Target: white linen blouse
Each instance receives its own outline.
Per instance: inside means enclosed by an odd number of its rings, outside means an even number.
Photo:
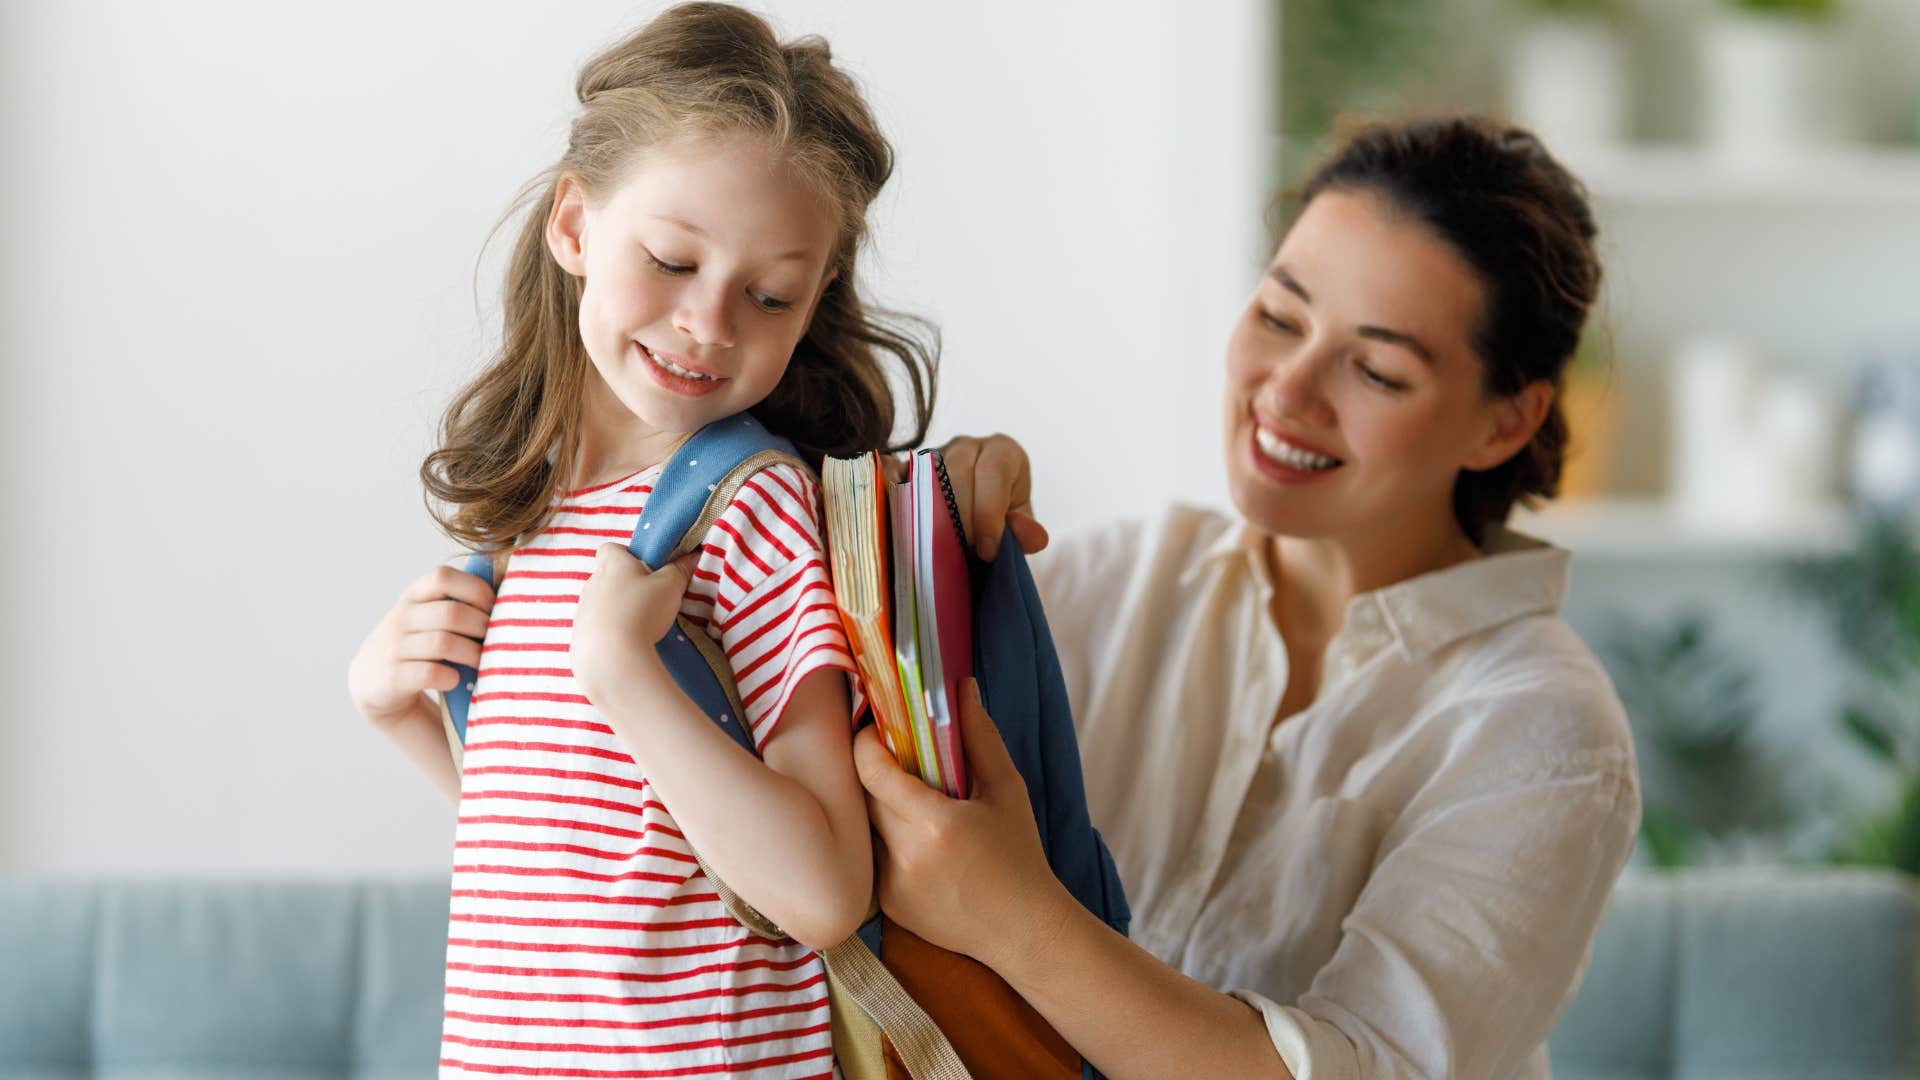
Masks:
[[[1059,542],[1032,562],[1075,712],[1092,816],[1111,846],[1134,912],[1132,939],[1169,964],[1258,1008],[1281,1059],[1302,1080],[1391,1077],[1546,1078],[1546,1037],[1584,974],[1592,938],[1639,827],[1640,803],[1631,739],[1621,705],[1603,668],[1558,613],[1566,592],[1569,553],[1506,530],[1484,557],[1354,597],[1324,659],[1322,687],[1311,706],[1275,726],[1289,659],[1269,612],[1275,587],[1255,529],[1214,512],[1177,506],[1157,519],[1121,525]]]

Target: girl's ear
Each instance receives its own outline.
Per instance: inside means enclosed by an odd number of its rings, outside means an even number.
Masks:
[[[1510,397],[1497,399],[1488,405],[1493,411],[1491,427],[1482,441],[1469,452],[1461,467],[1470,471],[1479,471],[1494,468],[1506,462],[1530,442],[1546,418],[1555,396],[1553,386],[1545,380],[1535,380]]]
[[[585,276],[584,252],[586,232],[584,192],[577,180],[569,174],[558,179],[550,212],[545,226],[545,239],[550,252],[563,270],[578,279]]]

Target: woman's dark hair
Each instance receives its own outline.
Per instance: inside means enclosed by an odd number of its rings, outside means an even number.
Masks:
[[[1424,224],[1462,256],[1479,277],[1487,299],[1472,341],[1483,363],[1485,390],[1506,397],[1541,379],[1555,387],[1556,400],[1531,442],[1503,464],[1482,471],[1462,471],[1453,490],[1453,508],[1459,524],[1476,546],[1484,543],[1489,526],[1503,524],[1515,502],[1556,494],[1570,433],[1558,396],[1565,368],[1577,350],[1603,274],[1594,246],[1597,231],[1584,186],[1560,165],[1531,132],[1478,118],[1453,116],[1371,124],[1359,130],[1314,172],[1292,205],[1291,221],[1322,192],[1366,193],[1380,198]]]

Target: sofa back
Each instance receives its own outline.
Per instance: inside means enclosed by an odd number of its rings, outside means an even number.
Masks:
[[[1810,1080],[1885,1080],[1920,1077],[1920,886],[1902,874],[1874,870],[1765,868],[1630,874],[1623,878],[1596,939],[1587,977],[1549,1040],[1556,1080]]]
[[[444,877],[429,880],[273,882],[211,880],[100,882],[0,878],[0,1078],[245,1077],[351,1077],[379,1080],[431,1076],[438,1059],[449,891]]]
[[[445,877],[399,881],[64,881],[0,878],[0,1078],[291,1077],[411,1078],[432,1075],[438,1058],[449,890]],[[1920,888],[1887,871],[1772,871],[1628,874],[1597,937],[1590,972],[1550,1041],[1557,1080],[1800,1080],[1884,1080],[1920,1076]]]

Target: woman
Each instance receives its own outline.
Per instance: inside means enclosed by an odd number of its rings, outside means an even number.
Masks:
[[[1568,554],[1504,529],[1515,501],[1554,493],[1568,432],[1554,395],[1600,285],[1592,218],[1579,185],[1525,132],[1451,118],[1369,127],[1315,174],[1229,345],[1224,427],[1229,486],[1240,520],[1184,507],[1057,548],[1035,566],[1075,706],[1093,818],[1113,849],[1135,911],[1131,942],[1077,907],[1048,873],[1017,774],[976,701],[964,719],[978,787],[969,802],[948,801],[894,769],[869,730],[855,745],[881,843],[881,903],[920,936],[991,965],[1108,1077],[1546,1077],[1546,1036],[1574,990],[1639,820],[1638,786],[1625,716],[1603,670],[1556,612],[1565,593]],[[1023,511],[1025,454],[1001,437],[950,446],[956,472],[972,473],[974,534],[995,537],[1009,502],[1024,547],[1046,542]]]

